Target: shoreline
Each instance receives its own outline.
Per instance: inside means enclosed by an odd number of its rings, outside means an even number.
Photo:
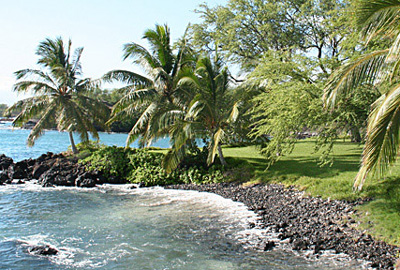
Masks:
[[[393,269],[396,262],[396,256],[400,251],[400,247],[393,246],[381,241],[373,239],[370,235],[356,229],[357,222],[350,217],[357,211],[353,208],[364,201],[349,202],[333,200],[324,200],[320,198],[304,196],[304,193],[294,188],[285,188],[281,185],[274,184],[264,185],[254,185],[245,187],[237,184],[222,183],[201,185],[186,184],[166,186],[164,188],[202,191],[214,193],[226,198],[243,203],[258,215],[263,229],[268,229],[278,234],[278,238],[289,245],[294,250],[312,251],[315,255],[324,250],[332,250],[338,253],[344,253],[352,258],[367,261],[370,267],[381,269]],[[262,247],[265,251],[274,248],[275,244],[266,239]]]
[[[164,186],[165,189],[177,189],[210,192],[231,200],[243,203],[248,209],[255,212],[259,216],[261,229],[267,229],[277,235],[280,240],[276,242],[286,243],[291,249],[296,250],[310,251],[317,255],[321,251],[328,250],[349,255],[352,258],[370,262],[369,266],[380,269],[393,269],[400,247],[390,245],[382,241],[376,240],[369,235],[357,229],[357,223],[352,217],[356,212],[355,206],[362,204],[365,200],[350,202],[334,200],[326,200],[316,197],[306,197],[304,193],[294,188],[287,188],[278,184],[269,184],[265,185],[259,184],[248,186],[228,183],[198,185],[192,184],[183,184]],[[111,184],[127,184],[124,179],[107,179],[98,171],[89,172],[75,159],[68,158],[61,154],[46,153],[36,159],[29,159],[14,163],[12,159],[0,154],[0,184],[17,184],[36,179],[38,184],[44,187],[64,186],[93,187],[106,183]],[[258,244],[255,248],[266,251],[274,248],[276,244],[273,239],[263,239],[264,243]],[[256,224],[249,224],[250,228]]]

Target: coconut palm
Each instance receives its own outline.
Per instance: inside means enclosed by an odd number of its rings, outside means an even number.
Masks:
[[[374,51],[363,55],[344,65],[334,73],[326,87],[324,97],[326,104],[333,107],[337,96],[346,95],[352,91],[356,91],[358,86],[362,84],[366,86],[380,88],[383,94],[372,106],[372,111],[369,117],[366,140],[362,156],[361,166],[354,183],[355,188],[361,189],[366,179],[369,174],[383,175],[390,164],[394,162],[399,151],[400,141],[400,85],[399,78],[400,56],[400,0],[358,0],[356,14],[358,23],[362,28],[362,33],[367,42],[379,37],[383,40],[392,40],[388,48]]]
[[[160,121],[167,118],[171,121],[171,115],[178,115],[183,105],[188,98],[189,92],[177,87],[177,83],[184,74],[190,72],[190,66],[194,61],[191,52],[184,39],[180,42],[177,54],[174,54],[170,39],[170,31],[168,25],[156,25],[155,30],[149,29],[145,31],[143,38],[147,40],[150,45],[150,52],[142,46],[136,43],[129,43],[124,45],[124,52],[123,56],[124,60],[129,58],[133,59],[133,63],[142,67],[146,74],[146,77],[135,72],[123,70],[114,70],[109,72],[102,77],[104,81],[109,82],[117,80],[125,83],[128,85],[118,90],[126,95],[113,107],[112,116],[108,123],[128,117],[132,117],[136,110],[141,110],[142,113],[130,132],[127,141],[128,146],[140,136],[142,145],[151,143],[153,139],[165,136],[168,132],[165,127]]]
[[[27,142],[29,146],[33,146],[36,139],[42,135],[46,128],[52,128],[56,123],[58,131],[68,131],[72,149],[74,153],[78,152],[74,142],[73,132],[78,133],[82,141],[88,141],[90,132],[93,137],[98,139],[98,134],[93,124],[101,125],[102,121],[107,117],[109,109],[100,102],[85,95],[90,89],[91,82],[88,78],[80,79],[81,71],[81,66],[80,59],[82,54],[83,48],[77,48],[71,55],[71,40],[65,45],[62,39],[59,37],[53,40],[49,38],[40,43],[36,52],[39,57],[38,64],[43,68],[42,70],[30,69],[26,69],[15,72],[17,81],[13,88],[14,91],[21,92],[31,92],[34,96],[19,101],[10,107],[7,111],[21,110],[13,122],[13,126],[21,126],[31,118],[37,118],[39,119],[28,136]]]
[[[213,61],[210,56],[202,57],[197,61],[195,73],[196,76],[185,76],[179,81],[178,85],[193,90],[195,94],[185,112],[184,118],[176,121],[173,124],[169,129],[172,142],[172,148],[167,154],[164,163],[164,167],[169,171],[177,167],[185,154],[188,143],[199,138],[206,139],[209,152],[207,160],[208,165],[213,163],[217,152],[222,165],[226,166],[227,164],[224,158],[221,146],[222,141],[227,134],[227,130],[231,123],[235,122],[239,113],[239,107],[240,101],[235,98],[234,93],[229,86],[229,74],[227,68],[222,66],[222,62],[217,54]]]

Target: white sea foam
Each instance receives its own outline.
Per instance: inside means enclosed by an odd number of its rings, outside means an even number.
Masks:
[[[15,192],[16,189],[24,189],[28,191],[39,192],[48,192],[64,190],[87,193],[94,192],[106,193],[111,192],[115,195],[134,195],[146,197],[156,197],[159,201],[150,200],[141,206],[154,207],[161,207],[165,205],[171,205],[184,203],[191,205],[191,208],[207,209],[208,211],[204,218],[216,217],[225,224],[230,224],[225,230],[230,231],[230,225],[235,227],[235,234],[230,236],[243,244],[244,248],[251,248],[258,243],[263,240],[273,241],[277,243],[277,248],[283,250],[288,250],[289,245],[279,241],[277,234],[268,229],[260,229],[259,225],[259,218],[256,213],[250,210],[242,203],[226,199],[216,194],[212,193],[193,191],[166,189],[159,187],[131,189],[129,185],[113,185],[107,184],[92,188],[61,187],[49,188],[43,188],[39,185],[29,182],[25,184],[19,185],[9,185],[0,187],[0,192]],[[127,243],[121,243],[116,245],[102,254],[90,254],[83,250],[74,248],[75,243],[82,242],[82,239],[78,237],[69,237],[58,243],[46,234],[35,234],[17,240],[27,245],[49,245],[59,250],[58,254],[49,258],[53,263],[60,265],[66,265],[77,268],[96,268],[101,267],[107,264],[109,260],[117,260],[126,256],[131,256],[138,253],[144,252],[144,250],[133,246]],[[294,254],[312,261],[316,261],[320,260],[322,264],[330,263],[334,265],[345,265],[348,263],[355,263],[359,266],[356,262],[350,260],[349,256],[342,254],[335,254],[329,251],[322,252],[319,256],[315,256],[310,253],[293,251]],[[85,259],[77,259],[77,254],[85,254]],[[363,263],[363,269],[369,269],[367,263]],[[255,224],[255,228],[249,228],[249,223]],[[99,261],[95,260],[106,256],[106,259]]]

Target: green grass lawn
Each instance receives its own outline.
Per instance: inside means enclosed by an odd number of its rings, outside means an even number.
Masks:
[[[362,146],[350,142],[338,141],[333,148],[333,162],[332,166],[319,167],[318,162],[319,154],[314,152],[315,141],[309,140],[302,140],[297,143],[294,150],[290,155],[281,157],[279,161],[267,169],[267,162],[254,146],[225,148],[224,153],[230,163],[244,167],[250,172],[244,182],[253,183],[257,182],[266,183],[280,183],[288,186],[292,184],[312,196],[321,196],[325,198],[348,200],[354,200],[358,198],[373,198],[373,200],[358,207],[358,213],[356,219],[360,221],[360,229],[366,229],[371,234],[392,244],[400,245],[400,163],[393,166],[385,179],[368,179],[362,191],[356,193],[352,191],[353,182],[358,170]]]

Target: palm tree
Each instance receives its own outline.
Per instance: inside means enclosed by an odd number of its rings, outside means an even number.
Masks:
[[[160,121],[161,118],[166,119],[166,115],[180,115],[178,113],[190,94],[189,92],[177,87],[177,83],[182,76],[190,71],[191,63],[194,63],[192,54],[184,38],[180,42],[177,54],[174,54],[170,39],[170,31],[168,25],[156,25],[155,30],[149,29],[145,31],[143,38],[149,42],[150,46],[150,52],[140,45],[136,43],[129,43],[124,45],[124,61],[128,58],[133,58],[133,63],[142,67],[146,73],[146,76],[130,71],[122,70],[114,70],[109,72],[103,76],[103,81],[110,82],[115,80],[127,83],[128,85],[118,91],[125,93],[124,97],[114,105],[112,112],[112,117],[108,123],[128,117],[132,117],[136,110],[141,110],[142,113],[130,132],[127,141],[127,145],[131,145],[140,135],[142,145],[151,143],[153,139],[165,136],[168,132]]]
[[[358,0],[356,13],[358,25],[362,28],[363,37],[369,42],[377,37],[383,39],[390,40],[392,44],[388,48],[374,51],[363,55],[354,60],[347,63],[334,73],[326,87],[324,97],[327,105],[334,106],[337,96],[346,95],[352,91],[356,91],[358,86],[362,84],[371,87],[376,87],[382,91],[382,95],[372,106],[372,111],[369,116],[366,140],[362,156],[361,166],[355,180],[354,187],[360,190],[369,174],[383,175],[390,164],[393,164],[399,151],[400,141],[400,83],[399,79],[400,57],[400,34],[399,30],[400,0]]]
[[[65,47],[62,39],[59,37],[53,40],[47,39],[40,43],[36,52],[39,57],[38,64],[43,68],[42,70],[30,69],[26,69],[15,72],[17,81],[13,88],[14,91],[21,92],[31,92],[34,96],[17,102],[8,109],[9,112],[16,110],[21,110],[13,122],[13,126],[21,126],[30,119],[35,117],[39,119],[28,136],[27,142],[29,146],[33,146],[36,139],[42,135],[46,128],[52,128],[56,123],[58,131],[68,131],[72,149],[74,153],[78,152],[74,142],[73,132],[79,133],[81,141],[88,141],[89,137],[88,132],[91,133],[94,138],[98,139],[98,134],[93,124],[101,125],[102,121],[107,117],[109,109],[100,102],[85,95],[90,89],[91,85],[90,79],[81,79],[77,78],[81,75],[81,66],[80,59],[82,54],[83,48],[78,48],[71,55],[71,40],[69,40]]]
[[[222,165],[226,166],[227,164],[224,158],[221,146],[223,138],[227,135],[226,131],[231,124],[236,121],[239,114],[239,110],[240,100],[236,99],[232,90],[229,86],[229,74],[227,68],[222,66],[222,60],[216,55],[213,61],[210,56],[202,57],[197,61],[195,73],[196,76],[185,76],[179,81],[178,85],[193,90],[195,94],[185,112],[184,118],[176,120],[169,129],[172,142],[172,148],[167,154],[164,161],[164,167],[169,171],[177,167],[184,156],[189,142],[199,138],[207,139],[209,153],[207,160],[208,165],[213,163],[217,152]]]

